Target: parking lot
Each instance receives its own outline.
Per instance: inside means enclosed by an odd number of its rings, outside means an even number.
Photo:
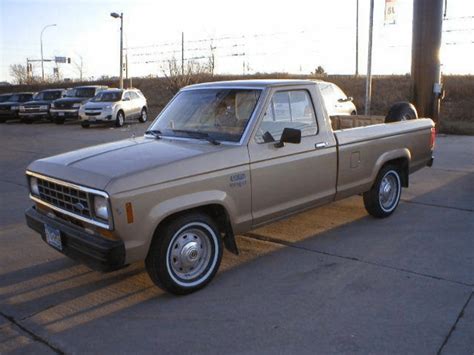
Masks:
[[[24,172],[27,165],[36,159],[92,145],[143,134],[148,124],[130,123],[121,128],[93,127],[87,130],[72,121],[62,125],[43,123],[25,125],[12,121],[0,127],[0,352],[37,353],[146,353],[327,353],[472,354],[474,347],[474,136],[438,136],[435,164],[413,175],[410,188],[403,192],[401,205],[389,219],[377,220],[367,215],[360,196],[356,196],[253,231],[237,239],[241,256],[225,253],[220,271],[214,281],[206,288],[192,295],[180,297],[165,294],[153,285],[140,262],[117,272],[102,274],[74,262],[49,247],[25,225],[23,212],[30,205]]]

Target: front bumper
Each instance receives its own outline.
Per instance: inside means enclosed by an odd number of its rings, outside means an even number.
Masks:
[[[61,118],[78,118],[79,116],[79,109],[50,109],[50,115],[54,118],[58,117]]]
[[[77,261],[84,263],[92,269],[105,272],[116,270],[125,266],[125,247],[123,241],[116,241],[106,239],[97,234],[90,234],[83,229],[70,223],[62,221],[48,216],[38,211],[34,206],[25,211],[26,222],[28,226],[40,234],[42,239],[46,242],[45,229],[45,225],[59,230],[61,235],[62,250],[54,249]]]
[[[40,112],[19,112],[19,116],[22,118],[27,119],[32,119],[50,118],[50,115],[48,111],[42,111]]]
[[[1,110],[0,113],[0,118],[17,118],[18,116],[18,110]]]
[[[80,120],[86,122],[92,123],[96,123],[111,122],[114,115],[112,111],[103,111],[99,112],[95,112],[97,113],[93,115],[88,114],[84,112],[80,113]]]

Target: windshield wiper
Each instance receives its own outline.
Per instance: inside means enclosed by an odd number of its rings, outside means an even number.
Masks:
[[[207,133],[203,132],[188,130],[176,129],[172,129],[173,134],[174,133],[183,133],[191,137],[204,139],[214,145],[218,145],[222,143],[213,138]]]
[[[152,135],[157,139],[161,139],[162,132],[159,130],[148,130],[144,133],[147,134]]]

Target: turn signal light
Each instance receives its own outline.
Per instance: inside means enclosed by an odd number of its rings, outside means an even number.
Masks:
[[[134,222],[134,219],[132,205],[130,202],[127,202],[125,205],[126,209],[127,223],[129,223],[130,224]]]

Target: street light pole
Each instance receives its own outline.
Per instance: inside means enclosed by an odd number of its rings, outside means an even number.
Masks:
[[[123,89],[123,13],[118,14],[114,12],[110,14],[113,18],[120,18],[120,64],[120,68],[119,85],[120,89]]]
[[[365,105],[365,110],[364,115],[370,115],[371,104],[372,86],[372,54],[373,34],[374,4],[374,0],[370,0],[370,5],[369,30],[368,50],[367,71],[366,82]]]
[[[54,27],[58,25],[54,24],[48,24],[50,25],[46,25],[42,30],[40,35],[40,39],[41,55],[41,60],[42,78],[43,83],[44,81],[44,69],[43,48],[43,43],[42,39],[43,33],[44,32],[46,28],[50,27]]]

